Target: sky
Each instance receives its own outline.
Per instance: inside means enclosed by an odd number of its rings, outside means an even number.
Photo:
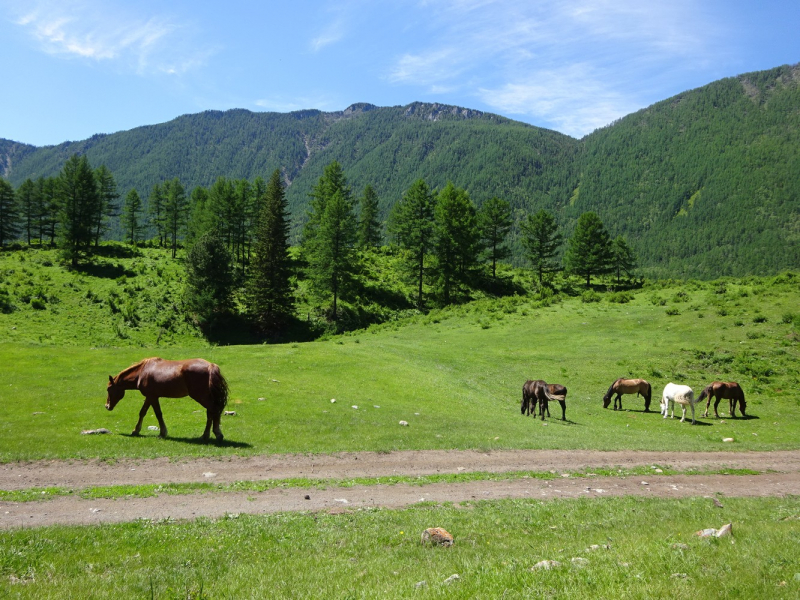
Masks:
[[[0,0],[0,138],[42,146],[169,121],[183,114],[235,108],[278,113],[310,108],[337,112],[358,101],[392,107],[417,101],[450,104],[494,113],[579,138],[643,107],[718,79],[800,62],[800,0],[348,0],[238,1]]]

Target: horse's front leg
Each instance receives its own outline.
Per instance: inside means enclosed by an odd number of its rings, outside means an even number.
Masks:
[[[565,401],[559,401],[560,404],[562,409],[562,421],[566,421],[565,414],[566,409],[566,405]]]
[[[695,407],[694,403],[691,403],[690,405],[692,416],[692,420],[691,424],[693,425],[696,423],[695,416]]]
[[[736,399],[730,399],[729,402],[730,404],[729,409],[729,413],[731,418],[735,418],[736,403]]]
[[[143,420],[149,408],[151,403],[151,399],[145,396],[145,400],[141,409],[140,409],[138,421],[131,435],[138,436],[140,432],[142,426]]]
[[[714,410],[716,418],[720,418],[718,412],[718,406],[722,398],[721,397],[717,397],[714,404]]]
[[[167,428],[164,422],[160,405],[159,398],[157,397],[150,401],[159,424],[159,435],[162,439],[167,437]]]

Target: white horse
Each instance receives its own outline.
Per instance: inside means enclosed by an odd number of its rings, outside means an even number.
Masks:
[[[688,404],[691,408],[692,418],[692,424],[695,424],[695,405],[697,401],[694,397],[693,390],[688,386],[669,383],[665,387],[662,395],[661,406],[661,413],[666,419],[669,406],[671,403],[672,413],[670,418],[674,418],[674,411],[675,403],[681,404],[682,410],[682,415],[681,422],[684,422],[686,414],[686,408]]]

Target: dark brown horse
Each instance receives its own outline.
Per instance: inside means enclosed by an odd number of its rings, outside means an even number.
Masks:
[[[523,386],[523,393],[521,411],[523,415],[527,413],[536,416],[536,406],[537,400],[539,405],[539,413],[542,420],[544,420],[546,411],[548,417],[550,416],[549,407],[549,401],[558,401],[562,409],[562,420],[566,420],[565,416],[567,388],[559,384],[548,384],[542,380],[537,380],[533,381],[529,380]]]
[[[139,435],[144,417],[151,405],[159,423],[161,438],[167,437],[167,429],[163,419],[159,401],[159,397],[178,398],[189,396],[206,409],[207,421],[202,440],[208,440],[212,425],[217,442],[224,439],[220,427],[220,417],[227,402],[228,386],[217,365],[202,359],[194,359],[174,361],[157,358],[147,358],[120,372],[116,377],[110,376],[107,391],[106,409],[112,410],[123,397],[126,390],[138,390],[146,397],[139,414],[139,418],[132,435]]]
[[[651,386],[646,380],[640,379],[632,379],[618,378],[610,387],[603,398],[603,407],[607,408],[611,401],[612,396],[616,394],[614,401],[614,410],[617,410],[617,405],[619,402],[619,410],[622,410],[621,396],[624,394],[637,394],[642,396],[645,401],[645,412],[649,412],[649,408],[651,401],[652,391]]]
[[[718,405],[721,399],[730,399],[730,416],[735,417],[736,402],[738,402],[742,418],[746,416],[745,412],[746,404],[744,393],[739,384],[735,382],[725,382],[715,381],[705,387],[698,398],[698,403],[707,398],[707,403],[706,410],[703,416],[707,418],[710,403],[712,398],[715,398],[714,407],[715,416],[719,419],[719,415],[717,411]]]

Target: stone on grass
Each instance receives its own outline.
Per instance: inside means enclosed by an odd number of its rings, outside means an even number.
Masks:
[[[224,415],[229,416],[236,416],[236,411],[226,411],[228,410],[224,411]]]
[[[80,433],[83,435],[106,434],[112,433],[107,429],[105,428],[100,428],[98,429],[94,429],[84,430]]]
[[[681,550],[688,550],[689,548],[688,544],[682,543],[675,543],[670,546],[674,549]]]
[[[421,543],[423,544],[430,543],[431,545],[452,546],[454,542],[452,535],[443,528],[436,527],[434,528],[429,528],[423,531],[421,535]]]
[[[407,427],[409,425],[407,421],[403,420],[399,421],[399,423],[400,426],[405,426]]]
[[[158,426],[150,425],[152,426],[148,426],[148,430],[151,431],[159,431],[159,427]]]
[[[560,567],[561,563],[557,561],[553,560],[542,560],[534,565],[530,570],[551,570],[549,569]]]
[[[444,581],[443,583],[448,585],[461,579],[459,575],[457,574],[453,574],[445,580]]]
[[[419,582],[418,581],[415,585],[416,590],[417,589],[422,588],[427,586],[427,582],[424,580]]]
[[[719,530],[713,528],[709,528],[697,531],[695,535],[703,538],[710,537],[722,537],[732,535],[732,523],[724,524]]]
[[[572,564],[578,567],[584,567],[589,564],[589,563],[588,559],[581,557],[574,557],[570,560]]]
[[[730,438],[730,437],[728,438],[723,438],[722,442],[733,442],[734,440],[734,438]]]

